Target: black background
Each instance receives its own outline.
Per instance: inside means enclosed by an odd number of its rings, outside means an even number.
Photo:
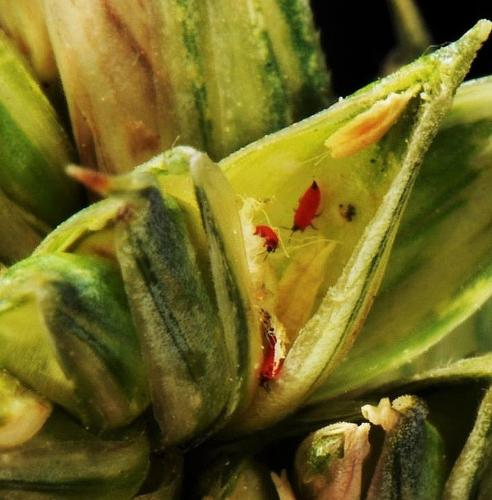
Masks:
[[[336,95],[347,95],[373,80],[377,77],[384,57],[394,46],[395,40],[386,0],[311,0],[317,26],[321,31],[321,40],[332,75],[332,83]],[[421,0],[416,2],[424,18],[433,40],[433,44],[439,45],[456,40],[480,18],[492,19],[492,0]],[[492,37],[481,50],[473,66],[468,78],[484,76],[492,73]]]

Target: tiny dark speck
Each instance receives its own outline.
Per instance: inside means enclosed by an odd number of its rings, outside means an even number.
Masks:
[[[355,206],[350,203],[346,205],[343,204],[339,204],[339,211],[342,217],[348,221],[349,222],[351,222],[356,215],[356,210]]]

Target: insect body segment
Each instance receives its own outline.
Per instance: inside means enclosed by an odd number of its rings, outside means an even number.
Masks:
[[[299,204],[295,211],[294,218],[294,222],[292,228],[291,227],[292,232],[299,231],[304,231],[308,226],[312,226],[313,219],[318,215],[317,213],[321,203],[321,191],[316,181],[313,181],[311,185],[304,193],[299,200]]]
[[[264,340],[264,355],[260,373],[260,383],[265,389],[269,389],[269,382],[276,379],[279,375],[283,365],[285,357],[284,349],[280,341],[277,337],[272,317],[267,311],[262,309],[261,311],[262,319],[261,323]]]
[[[253,234],[259,236],[264,239],[264,246],[267,252],[270,253],[275,252],[278,247],[279,243],[279,237],[277,233],[270,226],[266,225],[257,225]]]

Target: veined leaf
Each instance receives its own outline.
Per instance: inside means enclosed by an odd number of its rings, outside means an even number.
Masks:
[[[145,483],[141,489],[142,493],[135,497],[136,500],[179,500],[181,497],[181,493],[183,478],[183,457],[179,452],[171,451],[162,456],[151,456],[150,470]]]
[[[121,217],[117,225],[115,247],[132,313],[139,335],[152,397],[154,413],[162,432],[164,446],[180,445],[199,439],[222,421],[227,414],[228,402],[236,384],[236,365],[228,362],[228,343],[224,341],[223,327],[218,317],[215,301],[208,293],[185,222],[185,214],[173,197],[161,193],[154,185],[140,189],[118,193],[126,202],[126,216]]]
[[[15,203],[48,225],[55,226],[80,206],[80,191],[73,181],[67,178],[62,168],[71,161],[72,153],[68,139],[57,118],[54,110],[31,75],[25,64],[4,34],[0,32],[0,165],[0,188]]]
[[[290,238],[290,245],[308,243],[307,231],[316,239],[328,239],[340,242],[332,254],[326,271],[325,282],[317,299],[317,309],[298,334],[288,353],[279,378],[271,382],[269,391],[259,391],[253,405],[237,419],[236,429],[245,432],[270,425],[298,408],[313,389],[323,383],[350,347],[369,309],[380,282],[397,228],[420,163],[441,119],[451,104],[453,94],[465,74],[476,51],[490,32],[490,23],[482,21],[459,41],[419,60],[393,75],[362,90],[326,111],[277,134],[266,138],[225,159],[222,164],[234,188],[242,195],[265,201],[265,211],[274,226],[292,227],[292,209],[298,207],[297,199],[315,179],[323,196],[321,214],[315,221],[311,218],[318,229],[299,231]],[[280,276],[291,259],[280,254],[272,265]],[[328,139],[335,134],[344,141],[343,155],[333,158],[332,154],[336,141]],[[369,133],[377,141],[369,145],[365,139]],[[401,109],[391,120],[387,120],[397,106]],[[347,147],[347,142],[352,135],[353,147]],[[404,99],[407,104],[403,109],[400,104]],[[331,149],[327,150],[325,145],[328,140]],[[350,207],[351,216],[345,209]]]
[[[442,339],[415,359],[411,360],[393,371],[383,373],[376,381],[378,393],[384,386],[396,389],[400,386],[404,387],[415,382],[417,387],[436,384],[489,379],[492,374],[489,357],[491,337],[490,326],[490,301],[484,306]]]
[[[17,264],[4,273],[0,280],[0,336],[2,347],[0,354],[0,366],[37,393],[62,406],[88,426],[98,430],[119,427],[127,424],[143,412],[149,400],[138,344],[118,268],[100,258],[59,253],[32,257]]]
[[[0,450],[18,446],[29,440],[39,432],[51,414],[52,406],[48,401],[22,386],[14,377],[10,376],[7,372],[0,370]]]
[[[414,392],[422,388],[429,386],[467,382],[471,383],[492,378],[492,359],[488,347],[490,340],[490,323],[486,321],[490,316],[490,306],[486,305],[434,345],[416,358],[406,362],[394,370],[383,373],[377,377],[367,386],[361,386],[343,396],[350,399],[362,397],[366,395],[373,397],[377,394],[382,396],[395,391],[400,392]],[[326,398],[322,388],[309,398],[309,405],[315,407],[324,405]],[[336,406],[343,400],[337,399],[337,403],[329,406]]]
[[[277,497],[273,483],[265,466],[248,456],[227,456],[206,464],[207,468],[199,477],[193,492],[190,498],[211,498],[219,500],[269,500]]]
[[[196,155],[191,163],[190,169],[209,245],[210,266],[214,282],[216,300],[224,334],[224,341],[229,355],[230,369],[230,383],[233,388],[233,400],[230,405],[232,411],[249,404],[258,387],[259,374],[262,354],[260,319],[253,296],[252,287],[241,229],[241,223],[236,202],[236,197],[219,166],[213,163],[204,155]]]
[[[73,128],[83,165],[95,166],[109,173],[124,172],[177,143],[186,144],[206,151],[217,160],[243,145],[324,107],[328,82],[307,1],[298,0],[239,1],[181,0],[149,0],[135,8],[133,1],[95,0],[68,3],[63,0],[45,0],[47,23],[69,106]]]
[[[370,393],[385,394],[395,391],[413,392],[430,386],[461,383],[473,383],[492,380],[492,352],[479,356],[462,359],[445,365],[428,370],[422,371],[408,378],[403,377],[397,378],[395,380],[381,384],[377,389]],[[321,400],[318,404],[323,404]]]
[[[55,80],[58,74],[55,63],[54,56],[48,34],[44,18],[43,9],[43,0],[16,0],[14,3],[9,0],[0,0],[0,26],[15,42],[20,52],[24,54],[30,62],[36,74],[41,81],[48,82]]]
[[[492,105],[492,78],[466,83],[460,88],[451,112],[445,121],[426,158],[400,229],[381,290],[360,336],[348,356],[314,397],[318,400],[333,397],[349,392],[366,392],[405,364],[415,359],[451,332],[482,305],[492,294],[492,238],[490,228],[492,221],[492,204],[486,188],[492,181],[492,114],[488,113]],[[461,355],[462,343],[448,344],[447,358],[453,359],[453,344]]]
[[[325,69],[324,57],[319,44],[318,36],[313,27],[312,13],[304,0],[268,0],[261,3],[261,7],[266,29],[271,40],[272,47],[286,91],[288,100],[291,104],[294,121],[301,119],[314,113],[325,107],[330,94],[329,75]]]
[[[41,432],[24,444],[10,450],[0,450],[0,497],[5,498],[18,498],[63,500],[67,499],[82,500],[90,498],[96,500],[121,500],[132,498],[138,491],[145,478],[148,468],[149,443],[142,429],[131,428],[110,436],[96,437],[75,423],[61,412],[57,410],[51,417]]]
[[[166,144],[171,145],[177,134],[161,139],[159,132],[156,91],[154,83],[154,56],[149,28],[150,2],[144,2],[136,9],[131,1],[122,2],[93,0],[79,2],[68,2],[56,0],[44,0],[46,20],[69,109],[74,134],[82,163],[87,166],[99,165],[100,169],[111,172],[128,170],[157,153]]]
[[[490,472],[492,453],[492,388],[489,388],[485,394],[478,410],[476,421],[463,449],[451,472],[445,485],[443,498],[447,500],[459,500],[470,498],[486,499],[491,490],[490,481]]]
[[[4,235],[0,239],[0,261],[6,265],[13,263],[27,257],[40,242],[44,234],[49,231],[49,227],[32,216],[12,201],[0,190],[0,235]]]
[[[67,138],[50,104],[35,81],[25,63],[4,34],[0,30],[0,236],[0,261],[11,264],[29,255],[50,229],[77,209],[81,203],[80,190],[63,172],[63,167],[70,159],[72,152]]]
[[[309,403],[286,421],[281,423],[275,428],[275,432],[282,435],[297,434],[301,430],[323,425],[327,422],[343,419],[351,421],[357,421],[357,408],[369,400],[391,394],[415,393],[424,390],[449,386],[454,387],[461,385],[490,383],[492,379],[492,352],[447,363],[443,360],[441,365],[425,370],[423,365],[420,370],[416,369],[409,374],[398,372],[387,376],[373,390],[355,392],[333,400],[328,404],[321,390],[309,399]]]

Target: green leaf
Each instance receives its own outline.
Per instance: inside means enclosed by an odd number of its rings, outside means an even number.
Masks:
[[[138,491],[145,478],[148,468],[149,444],[144,432],[137,428],[131,428],[114,435],[102,437],[96,437],[77,425],[65,415],[58,411],[54,413],[42,431],[25,444],[10,450],[0,450],[0,497],[5,498],[18,498],[62,500],[69,499],[85,500],[89,498],[96,500],[125,500],[134,496]]]
[[[55,226],[81,206],[80,188],[64,174],[64,166],[70,162],[73,154],[68,139],[59,122],[54,110],[31,75],[24,62],[16,52],[4,34],[0,31],[0,166],[0,188],[10,200],[48,225]]]
[[[53,53],[44,18],[42,0],[18,0],[13,3],[8,0],[0,0],[0,26],[15,42],[19,50],[24,52],[29,59],[30,63],[39,79],[44,82],[50,82],[56,79],[58,74]]]
[[[183,456],[178,452],[171,451],[162,456],[151,456],[150,470],[145,483],[140,490],[145,492],[135,497],[136,500],[179,500],[181,497],[181,493],[183,478]]]
[[[227,456],[207,464],[206,470],[199,476],[190,498],[211,498],[218,500],[271,500],[278,498],[266,467],[248,456]]]
[[[325,63],[319,40],[319,36],[313,25],[312,13],[304,0],[268,0],[261,3],[261,8],[266,28],[271,41],[272,48],[286,92],[288,102],[291,102],[293,118],[295,122],[302,118],[313,114],[326,106],[327,98],[330,94],[330,79],[325,67]]]
[[[163,433],[163,443],[166,447],[187,443],[207,433],[228,414],[226,408],[235,385],[235,365],[230,364],[222,326],[214,300],[208,293],[186,225],[184,213],[174,198],[162,193],[153,185],[145,188],[114,194],[126,200],[125,215],[118,220],[115,242],[116,253],[123,277],[124,284],[139,337],[151,391],[154,413]],[[222,384],[223,380],[229,380],[230,384]]]
[[[490,323],[484,323],[490,312],[488,307],[480,310],[434,345],[418,357],[400,366],[395,370],[383,373],[372,381],[367,387],[362,385],[348,394],[344,394],[344,399],[338,399],[330,404],[331,408],[337,407],[347,398],[359,398],[369,394],[372,398],[376,394],[382,396],[395,391],[400,392],[413,392],[429,386],[451,385],[457,383],[471,383],[490,380],[492,376],[492,370],[490,349],[484,349],[488,346],[485,334],[490,335]],[[326,397],[322,388],[310,397],[308,407],[323,407],[326,403]]]
[[[391,392],[396,390],[405,392],[409,391],[413,392],[431,386],[471,382],[490,381],[492,378],[492,353],[488,353],[483,355],[464,359],[428,370],[419,372],[412,376],[407,378],[403,377],[395,378],[391,381],[378,386],[377,390],[372,391],[371,394],[375,393],[382,394]]]
[[[365,392],[381,383],[381,377],[388,377],[401,367],[416,359],[451,332],[479,308],[492,294],[492,237],[489,229],[492,218],[492,203],[486,189],[492,181],[492,116],[489,112],[492,105],[492,78],[466,83],[459,89],[452,111],[446,119],[427,156],[399,232],[380,293],[358,339],[351,352],[314,397],[318,400],[332,398],[348,392]],[[444,356],[453,359],[453,349],[461,355],[462,342],[450,343]]]
[[[29,440],[37,434],[51,414],[52,406],[48,401],[25,388],[13,377],[6,372],[0,369],[0,449],[11,448],[19,445]]]
[[[262,353],[260,326],[260,317],[256,308],[242,233],[241,222],[236,204],[236,197],[219,166],[213,163],[204,155],[196,155],[191,162],[190,168],[208,242],[210,263],[213,279],[218,310],[223,329],[223,338],[229,358],[229,382],[232,387],[232,400],[230,404],[231,412],[248,405],[257,389]]]
[[[126,425],[143,412],[148,404],[146,381],[137,340],[120,276],[115,266],[100,258],[59,253],[32,257],[15,265],[2,275],[0,282],[0,339],[3,347],[0,353],[0,366],[39,394],[60,405],[79,418],[85,425],[98,430]]]
[[[315,179],[323,196],[323,206],[315,224],[318,230],[298,231],[287,240],[285,255],[278,254],[269,265],[280,277],[293,259],[302,258],[302,246],[314,241],[337,242],[324,276],[319,277],[312,290],[306,288],[305,295],[316,293],[314,313],[297,335],[289,350],[279,377],[270,383],[269,390],[259,391],[252,406],[238,419],[235,431],[247,432],[270,425],[297,409],[315,387],[323,383],[349,349],[366,316],[381,279],[398,225],[421,161],[442,117],[450,106],[453,93],[463,78],[477,50],[489,34],[490,23],[482,20],[458,42],[422,58],[393,75],[366,88],[329,109],[275,135],[265,138],[221,162],[235,190],[243,196],[264,200],[264,211],[272,225],[278,227],[293,227],[291,216],[299,198]],[[355,217],[346,211],[350,204],[355,211]]]
[[[150,383],[155,414],[161,428],[166,446],[188,443],[221,426],[239,406],[248,403],[257,387],[261,350],[260,321],[252,302],[248,271],[235,196],[220,168],[205,155],[181,146],[141,166],[132,173],[115,177],[72,166],[69,170],[71,175],[98,192],[111,197],[94,208],[88,208],[54,232],[41,247],[40,252],[66,250],[82,253],[100,253],[101,246],[106,240],[109,257],[115,256],[120,266],[133,317],[139,334]],[[174,198],[169,192],[179,193],[179,198]]]
[[[454,465],[445,485],[444,498],[451,500],[460,500],[470,498],[477,498],[485,500],[490,492],[490,470],[492,454],[492,388],[489,388],[485,394],[478,410],[476,421],[461,453]]]
[[[49,227],[32,216],[12,201],[0,190],[0,235],[4,235],[0,239],[0,261],[6,265],[11,264],[28,256],[32,251],[40,242],[44,234],[49,231]]]

